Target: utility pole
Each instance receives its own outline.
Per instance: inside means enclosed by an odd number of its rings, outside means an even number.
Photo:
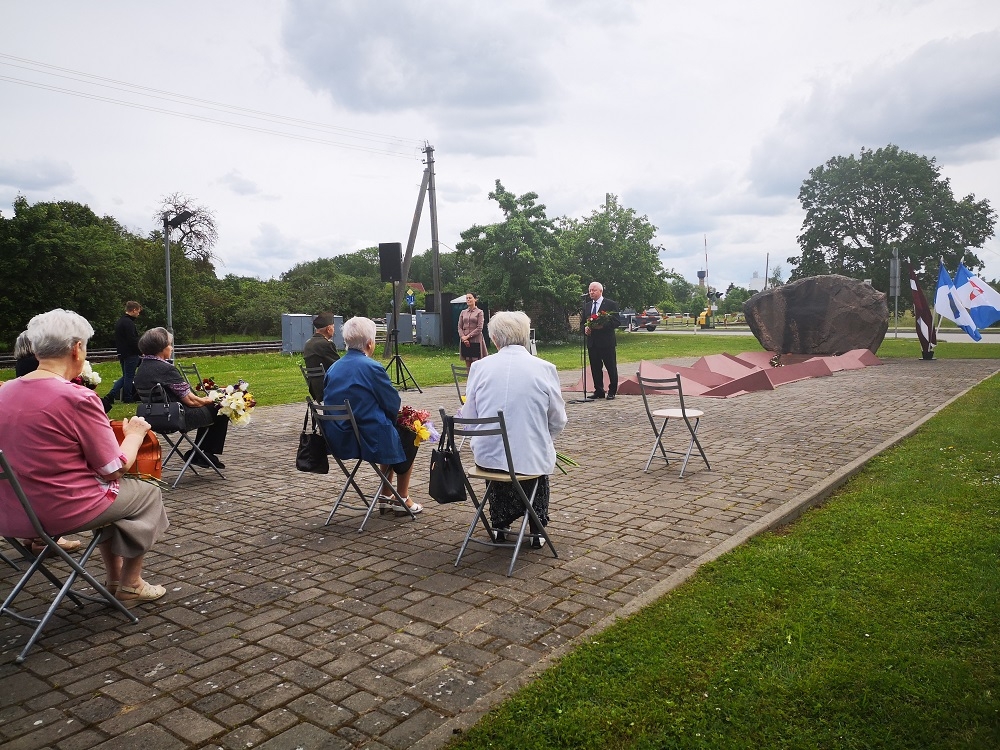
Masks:
[[[428,181],[429,208],[430,212],[432,253],[432,262],[435,310],[438,312],[439,320],[438,340],[443,344],[443,337],[445,312],[443,308],[441,284],[438,222],[434,166],[434,149],[428,142],[425,147]]]

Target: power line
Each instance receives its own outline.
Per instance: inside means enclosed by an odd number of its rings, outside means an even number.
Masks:
[[[0,64],[92,85],[189,106],[200,107],[211,110],[303,129],[330,133],[349,139],[371,142],[383,142],[387,139],[416,147],[422,145],[422,141],[369,131],[354,129],[237,106],[117,80],[7,54],[0,52]],[[412,158],[393,151],[349,144],[342,141],[332,141],[196,115],[142,104],[8,76],[0,76],[0,80],[114,104],[267,134],[404,158]],[[21,65],[4,60],[13,60],[28,65]],[[50,70],[37,70],[38,66]]]
[[[400,158],[412,159],[413,155],[407,155],[389,150],[327,140],[306,135],[301,135],[218,119],[125,101],[99,95],[67,89],[37,82],[0,75],[0,80],[45,90],[157,113],[230,127],[243,130],[327,145]]]

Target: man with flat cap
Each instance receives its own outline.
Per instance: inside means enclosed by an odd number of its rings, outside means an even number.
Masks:
[[[333,314],[325,312],[315,316],[313,320],[314,334],[305,344],[303,350],[304,361],[307,368],[322,367],[324,372],[328,370],[331,365],[340,358],[333,341],[335,328]],[[309,384],[310,394],[315,401],[322,402],[324,385],[323,378],[311,378]]]

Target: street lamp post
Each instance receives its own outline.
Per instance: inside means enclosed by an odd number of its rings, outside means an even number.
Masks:
[[[172,229],[179,226],[194,214],[190,211],[185,210],[170,218],[170,211],[164,212],[162,216],[163,220],[163,229],[165,250],[166,286],[166,304],[167,330],[173,335],[172,316],[171,264],[170,261],[170,234]]]

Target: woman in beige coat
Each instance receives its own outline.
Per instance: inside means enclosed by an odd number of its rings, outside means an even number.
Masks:
[[[460,340],[460,355],[468,369],[475,360],[484,358],[487,354],[485,343],[483,336],[484,314],[482,310],[477,307],[477,297],[472,293],[467,293],[466,298],[467,308],[460,313],[458,324],[458,333]]]

